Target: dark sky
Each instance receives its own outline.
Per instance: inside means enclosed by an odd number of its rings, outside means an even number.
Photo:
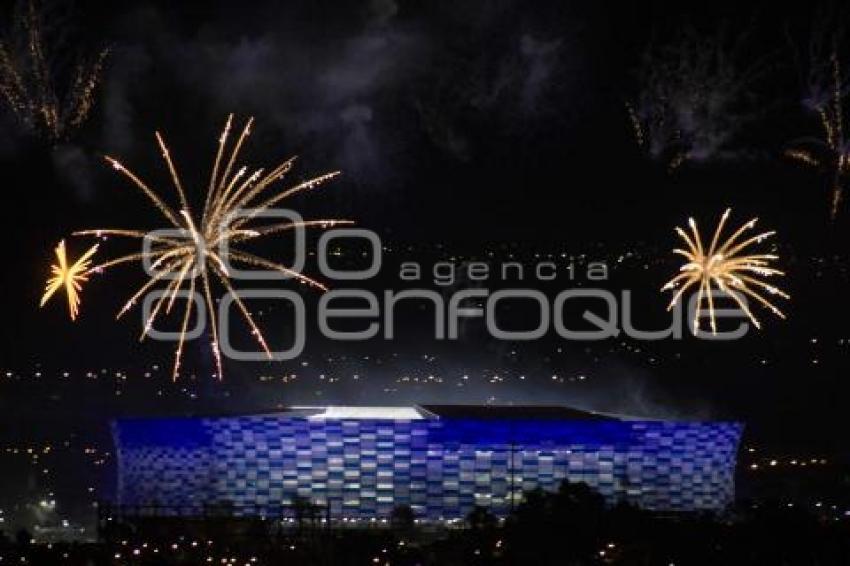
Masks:
[[[778,152],[788,140],[811,133],[817,126],[799,105],[801,95],[789,36],[802,51],[812,9],[791,13],[738,2],[672,10],[664,3],[537,3],[532,10],[518,2],[409,4],[377,0],[370,2],[251,3],[214,2],[198,7],[167,2],[103,6],[81,1],[70,15],[64,53],[108,44],[113,50],[94,115],[69,146],[53,151],[57,178],[75,186],[80,206],[115,208],[114,187],[95,158],[100,152],[120,155],[125,162],[145,164],[157,156],[151,130],[162,129],[188,174],[203,178],[212,152],[201,141],[214,139],[228,112],[258,120],[250,155],[261,162],[296,153],[303,158],[303,175],[331,168],[343,170],[346,179],[323,200],[356,212],[359,220],[405,238],[475,239],[469,220],[488,226],[479,239],[621,239],[624,233],[649,237],[647,217],[666,220],[661,229],[704,204],[779,215],[793,205],[795,215],[806,214],[817,225],[823,202],[801,197],[794,167],[775,170]],[[747,86],[747,123],[731,146],[742,157],[691,168],[672,178],[643,160],[634,143],[624,105],[640,90],[636,76],[641,55],[650,42],[662,45],[685,25],[706,36],[724,28],[730,43],[739,42],[736,65],[743,69],[760,63],[762,79]],[[18,159],[21,145],[7,139],[7,150]],[[434,237],[430,219],[440,219],[440,238]]]
[[[438,244],[479,254],[487,247],[512,246],[524,252],[571,250],[615,257],[632,250],[654,266],[621,274],[611,287],[644,289],[646,312],[663,311],[664,301],[655,291],[675,266],[667,251],[674,245],[673,227],[692,215],[709,224],[729,205],[741,221],[754,215],[778,231],[794,300],[789,321],[770,320],[761,336],[727,349],[695,342],[658,346],[658,357],[673,362],[659,368],[613,344],[594,352],[601,377],[591,392],[569,393],[597,407],[691,415],[720,414],[779,423],[806,417],[834,426],[834,408],[849,391],[843,382],[850,362],[838,344],[844,337],[848,209],[830,224],[825,177],[785,162],[780,155],[789,140],[818,133],[817,121],[803,109],[794,52],[804,52],[816,7],[778,8],[771,2],[694,4],[650,2],[373,2],[159,2],[98,4],[81,0],[62,25],[67,54],[109,45],[112,50],[95,108],[85,126],[54,147],[27,136],[5,115],[0,163],[7,200],[1,215],[10,257],[4,273],[4,364],[28,373],[37,362],[53,368],[143,367],[154,354],[168,366],[167,348],[135,344],[136,323],[114,324],[113,314],[140,274],[126,272],[84,295],[84,319],[71,326],[58,302],[42,312],[35,308],[53,244],[76,229],[92,226],[158,227],[154,209],[99,159],[104,152],[114,155],[159,186],[168,186],[152,133],[161,129],[190,187],[203,184],[220,129],[228,113],[257,120],[246,154],[255,163],[271,163],[293,154],[301,156],[295,178],[341,168],[343,177],[297,205],[306,216],[331,215],[351,218],[380,233],[385,242],[429,247]],[[710,36],[722,28],[736,45],[734,65],[760,71],[741,96],[741,117],[722,157],[688,164],[672,175],[637,149],[624,105],[641,90],[636,73],[649,42],[662,46],[688,25],[696,34]],[[447,371],[465,363],[475,368],[503,367],[508,345],[461,344],[445,353]],[[566,360],[545,360],[547,354],[531,352],[521,361],[546,380],[553,371],[581,372],[587,352],[570,344]],[[260,373],[282,370],[231,365],[234,404],[257,408],[257,398],[247,386]],[[372,352],[419,359],[428,345],[372,345]],[[516,384],[498,400],[547,398],[532,385]],[[210,367],[202,343],[187,349],[187,365]],[[145,387],[128,411],[144,411],[160,381]],[[338,400],[364,401],[354,387],[337,392]],[[20,386],[15,395],[51,395]],[[74,395],[74,383],[62,386],[64,399]],[[276,392],[275,402],[290,399],[286,388]],[[485,386],[468,400],[486,399]]]

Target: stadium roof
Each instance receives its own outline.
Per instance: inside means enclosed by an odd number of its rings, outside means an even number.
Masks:
[[[419,420],[427,417],[415,406],[335,406],[321,407],[292,407],[293,410],[305,412],[307,418],[315,420],[322,419],[378,419],[401,420]]]
[[[424,405],[420,409],[436,417],[453,418],[494,419],[523,419],[536,420],[540,419],[563,420],[616,420],[612,417],[591,412],[562,406],[510,405]]]
[[[244,412],[238,411],[190,416],[178,416],[150,415],[118,418],[117,421],[127,421],[176,418],[222,418],[246,416],[274,416],[315,420],[407,420],[454,419],[516,421],[599,421],[648,420],[615,415],[608,415],[558,405],[474,405],[452,404],[427,404],[423,405],[391,406],[314,405],[310,406],[291,406],[281,410],[262,412]]]
[[[595,413],[561,406],[542,406],[524,405],[520,406],[474,405],[432,405],[410,406],[355,406],[333,405],[331,406],[296,406],[291,408],[292,412],[305,416],[311,420],[328,419],[362,419],[415,420],[438,418],[468,419],[533,420],[609,420],[613,418]]]

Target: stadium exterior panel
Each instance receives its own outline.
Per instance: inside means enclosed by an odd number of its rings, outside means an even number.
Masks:
[[[612,502],[626,500],[647,509],[666,511],[721,511],[733,501],[736,458],[742,425],[732,422],[677,422],[619,419],[557,407],[489,407],[423,406],[419,407],[354,407],[296,408],[275,414],[197,418],[121,419],[113,424],[118,460],[117,504],[124,506],[163,506],[200,514],[210,507],[225,506],[240,516],[287,516],[297,498],[324,506],[334,519],[386,519],[397,505],[409,504],[420,519],[446,521],[464,517],[476,504],[489,508],[495,515],[505,516],[524,490],[538,487],[554,491],[563,480],[586,483]]]

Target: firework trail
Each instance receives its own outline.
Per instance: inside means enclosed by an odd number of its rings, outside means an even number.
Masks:
[[[819,135],[803,137],[790,142],[784,152],[785,156],[801,164],[824,172],[830,183],[830,216],[832,220],[836,219],[843,198],[844,184],[850,171],[850,148],[845,137],[843,105],[850,85],[844,75],[839,55],[841,39],[841,32],[828,33],[822,26],[827,25],[824,20],[812,30],[812,39],[809,44],[808,60],[805,65],[798,59],[798,67],[807,69],[806,76],[802,81],[804,93],[802,103],[804,108],[817,117],[820,127]]]
[[[14,24],[7,32],[7,38],[0,42],[0,97],[13,115],[29,132],[43,137],[51,143],[66,139],[85,122],[94,105],[96,92],[109,50],[103,50],[93,57],[82,59],[75,64],[67,83],[61,86],[56,78],[58,74],[51,64],[54,55],[65,50],[61,45],[47,46],[44,25],[46,18],[33,0],[19,5],[13,18]]]
[[[729,145],[743,126],[753,118],[747,104],[752,84],[762,75],[764,65],[761,61],[744,68],[740,63],[743,48],[742,41],[731,43],[721,31],[713,37],[701,38],[692,30],[686,30],[670,43],[657,47],[650,46],[644,53],[638,69],[638,92],[634,99],[625,104],[637,145],[650,158],[665,164],[669,172],[675,171],[686,162],[705,162],[732,155]]]
[[[756,327],[760,329],[760,323],[747,305],[745,298],[753,299],[784,320],[785,315],[764,296],[769,293],[788,300],[790,296],[764,280],[769,277],[785,275],[782,271],[771,267],[771,263],[777,260],[778,256],[771,254],[746,252],[749,248],[762,242],[776,233],[771,231],[746,237],[747,233],[755,227],[757,219],[752,219],[733,232],[731,236],[723,240],[723,230],[732,209],[727,209],[721,217],[709,245],[705,245],[694,218],[689,218],[689,232],[677,226],[676,232],[686,245],[686,249],[673,249],[674,253],[683,256],[687,261],[680,268],[680,273],[671,279],[662,287],[662,291],[673,291],[674,295],[667,309],[672,309],[687,290],[694,288],[697,293],[697,301],[693,324],[695,332],[699,330],[699,320],[703,307],[707,305],[712,333],[716,333],[716,324],[713,292],[715,288],[733,299],[747,315]]]
[[[156,138],[179,200],[179,209],[175,209],[134,173],[109,156],[105,159],[151,201],[178,236],[161,236],[140,230],[111,228],[79,231],[74,235],[114,236],[140,239],[149,238],[153,245],[150,250],[121,256],[92,267],[90,272],[100,272],[120,264],[152,262],[149,280],[135,292],[119,311],[118,318],[130,310],[144,294],[160,285],[166,290],[158,299],[145,323],[140,339],[144,338],[163,309],[168,314],[178,297],[188,292],[174,360],[173,379],[178,376],[188,324],[192,314],[196,288],[203,295],[210,322],[211,348],[220,380],[222,373],[222,363],[218,339],[218,323],[216,315],[214,282],[218,282],[232,297],[255,339],[268,357],[272,357],[265,339],[248,308],[235,292],[228,266],[237,264],[272,271],[316,289],[326,290],[323,284],[283,265],[242,250],[235,245],[265,236],[305,227],[328,227],[352,223],[346,220],[330,219],[256,225],[257,217],[270,208],[290,197],[313,190],[340,173],[334,172],[324,174],[275,192],[271,191],[293,167],[294,157],[267,172],[261,168],[249,173],[246,166],[235,168],[241,147],[250,134],[253,120],[249,119],[234,143],[228,148],[233,118],[231,114],[220,137],[201,214],[194,213],[167,146],[158,131]]]

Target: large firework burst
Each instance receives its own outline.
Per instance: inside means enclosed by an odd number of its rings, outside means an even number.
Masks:
[[[0,97],[19,122],[32,133],[43,136],[52,143],[62,140],[84,123],[94,104],[96,90],[109,50],[103,49],[93,57],[78,60],[70,73],[57,73],[56,56],[67,54],[68,48],[60,45],[46,46],[44,24],[45,16],[37,6],[35,0],[20,5],[13,19],[15,24],[7,33],[8,37],[0,43]],[[60,86],[56,75],[67,75],[67,83]]]
[[[76,235],[114,236],[145,239],[154,244],[149,249],[115,258],[92,268],[91,272],[100,272],[116,265],[138,262],[150,262],[149,279],[130,298],[119,311],[118,318],[132,308],[143,295],[165,281],[165,291],[156,302],[144,325],[140,340],[147,334],[164,306],[167,314],[178,297],[188,292],[175,355],[173,378],[178,376],[187,328],[193,309],[196,286],[201,288],[209,316],[212,353],[215,359],[218,377],[223,376],[212,280],[216,279],[229,292],[256,340],[271,360],[271,355],[265,339],[247,307],[234,291],[228,266],[238,264],[272,271],[317,289],[327,289],[323,284],[283,265],[236,248],[234,244],[302,227],[316,226],[325,228],[351,221],[330,219],[256,225],[257,217],[274,205],[297,194],[316,188],[340,172],[332,172],[315,177],[270,195],[269,191],[291,170],[295,158],[290,158],[268,172],[259,169],[250,174],[245,166],[234,170],[240,149],[251,131],[253,119],[249,119],[231,148],[226,147],[234,116],[230,115],[221,134],[201,214],[194,214],[182,182],[162,137],[157,131],[156,138],[177,193],[180,209],[174,209],[134,173],[109,156],[106,160],[146,195],[168,222],[177,235],[172,236],[130,229],[101,229],[78,231]]]
[[[57,258],[57,263],[51,266],[52,275],[49,279],[39,305],[43,307],[47,302],[60,288],[64,288],[67,296],[70,318],[75,321],[79,311],[80,299],[79,293],[83,283],[88,280],[88,272],[92,257],[97,250],[98,245],[92,246],[78,259],[69,266],[64,239],[55,247],[55,254]]]
[[[680,273],[671,279],[662,287],[662,291],[675,291],[667,310],[672,309],[687,290],[693,288],[697,289],[697,301],[693,324],[695,332],[699,330],[699,320],[703,307],[707,305],[712,333],[716,333],[716,325],[713,293],[715,289],[732,298],[758,329],[761,325],[747,304],[746,298],[753,299],[781,318],[786,317],[776,306],[765,297],[765,293],[789,299],[789,295],[763,280],[768,277],[785,275],[782,271],[771,267],[771,263],[778,259],[777,255],[764,253],[749,253],[747,250],[773,236],[776,232],[770,231],[746,237],[747,232],[755,227],[757,219],[753,219],[744,224],[723,241],[721,235],[732,209],[727,209],[721,217],[709,245],[705,246],[694,218],[689,218],[690,233],[677,226],[676,231],[686,245],[686,249],[673,249],[674,253],[682,256],[688,261],[680,267]]]

